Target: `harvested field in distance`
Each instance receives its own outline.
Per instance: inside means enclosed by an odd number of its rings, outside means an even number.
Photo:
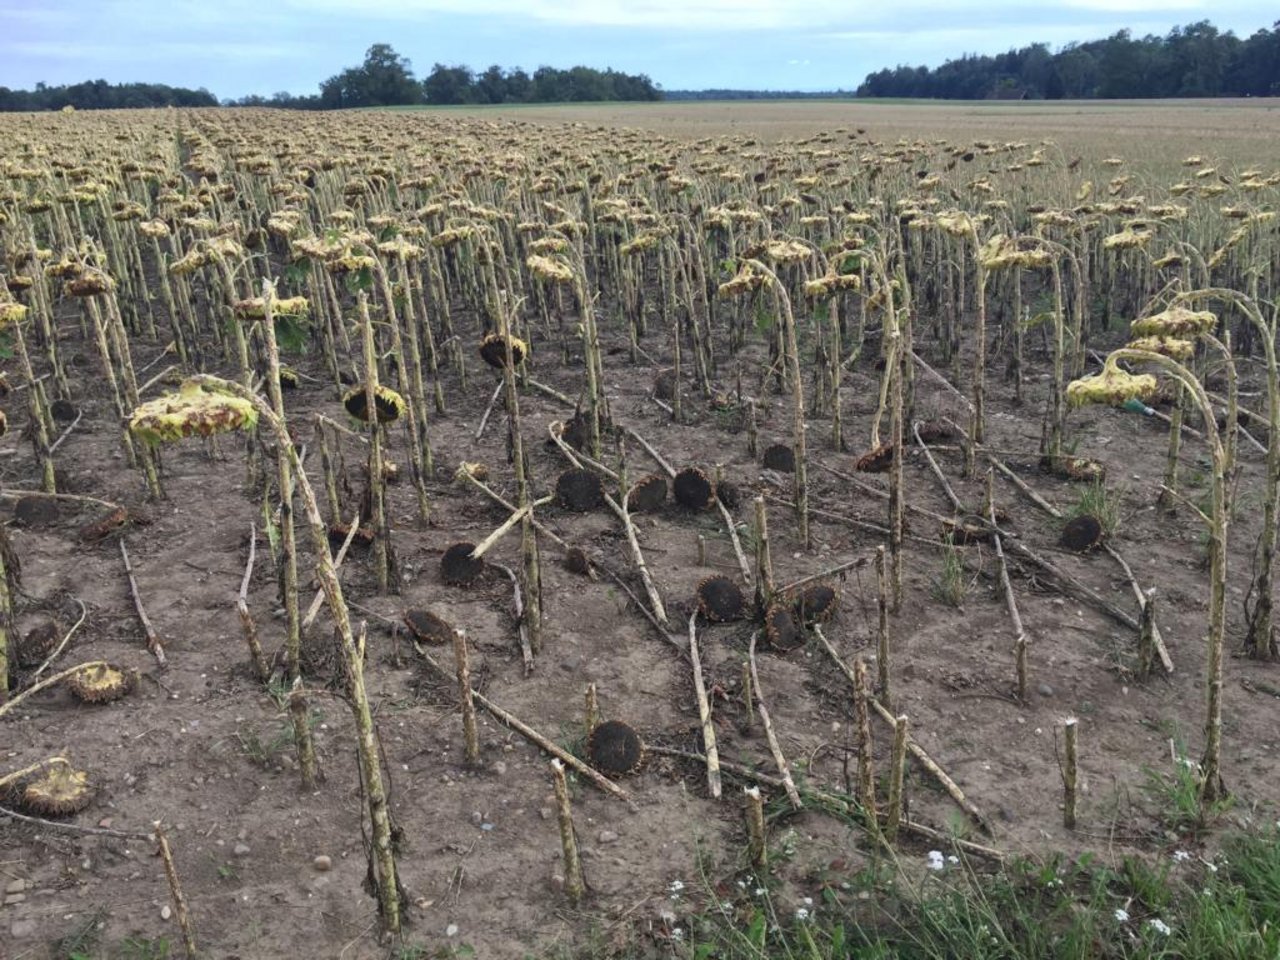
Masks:
[[[1280,472],[1280,378],[1272,350],[1280,285],[1280,110],[1275,103],[906,104],[755,102],[308,113],[245,109],[0,115],[0,506],[0,654],[0,779],[1,958],[179,957],[184,933],[153,830],[161,821],[203,956],[264,957],[845,957],[883,937],[880,956],[950,956],[895,937],[917,898],[981,875],[1025,895],[1008,941],[1037,959],[1066,937],[1088,957],[1215,956],[1211,917],[1156,942],[1169,904],[1237,896],[1223,845],[1280,815],[1279,665],[1270,604]],[[808,950],[812,912],[858,918],[842,953],[828,928]],[[1279,927],[1260,906],[1238,941],[1261,957]],[[552,755],[567,763],[573,830],[563,821]],[[564,833],[575,839],[585,891],[576,886]],[[762,789],[762,821],[750,819],[749,787]]]
[[[1142,151],[1143,157],[1208,141],[1243,160],[1251,148],[1256,160],[1266,148],[1259,142],[1280,138],[1280,98],[1223,100],[957,102],[825,100],[775,101],[687,101],[575,105],[565,104],[484,107],[410,108],[416,112],[523,120],[545,124],[580,123],[610,127],[628,127],[687,137],[746,135],[772,140],[810,136],[840,126],[863,126],[875,137],[1018,138],[1055,138],[1064,146],[1104,149],[1108,144],[1123,144]]]

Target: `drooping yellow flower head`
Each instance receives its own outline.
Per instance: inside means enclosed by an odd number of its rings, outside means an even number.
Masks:
[[[1158,386],[1155,376],[1147,374],[1137,375],[1127,373],[1119,368],[1113,358],[1109,356],[1105,362],[1103,371],[1097,375],[1085,377],[1071,382],[1068,386],[1066,392],[1068,402],[1071,407],[1093,404],[1119,405],[1130,399],[1145,399],[1154,394]]]
[[[1152,316],[1136,320],[1131,323],[1131,334],[1135,337],[1151,337],[1185,339],[1198,337],[1212,331],[1217,324],[1217,316],[1208,311],[1192,311],[1181,306],[1176,305]]]
[[[181,385],[179,393],[166,395],[143,404],[134,411],[129,422],[130,433],[149,443],[171,442],[194,436],[205,437],[252,427],[257,423],[257,411],[250,401],[240,397],[207,389],[195,382],[187,381]]]

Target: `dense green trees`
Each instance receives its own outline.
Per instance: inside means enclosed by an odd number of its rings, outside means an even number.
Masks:
[[[218,101],[209,91],[170,87],[162,84],[136,83],[110,84],[101,79],[69,85],[51,86],[39,82],[32,91],[14,90],[0,86],[0,111],[36,111],[57,110],[69,106],[79,109],[108,109],[175,106],[191,107],[200,106],[216,106]]]
[[[436,64],[423,83],[424,101],[431,104],[491,104],[537,102],[569,102],[638,100],[651,101],[663,98],[660,90],[646,75],[631,75],[608,69],[602,71],[583,66],[562,70],[546,66],[539,67],[531,76],[519,68],[508,71],[494,64],[477,76],[468,66]]]
[[[326,109],[414,104],[421,102],[422,89],[414,77],[410,61],[396,53],[389,44],[378,43],[370,47],[361,66],[348,68],[320,84],[319,107]]]
[[[871,73],[857,90],[859,96],[976,99],[1010,95],[1041,99],[1140,98],[1239,96],[1280,96],[1280,21],[1271,30],[1261,29],[1243,41],[1230,32],[1221,32],[1206,20],[1172,30],[1164,37],[1149,35],[1137,40],[1125,29],[1105,39],[1068,45],[1055,54],[1044,44],[1035,44],[995,56],[965,56],[934,68],[902,66]]]
[[[410,60],[398,54],[389,44],[381,43],[369,47],[361,65],[344,69],[321,83],[318,95],[296,96],[283,91],[268,97],[253,95],[226,103],[231,106],[260,106],[313,110],[421,104],[490,104],[567,101],[661,100],[661,90],[646,76],[579,66],[564,70],[541,66],[531,75],[519,68],[507,70],[496,64],[477,75],[468,66],[435,64],[430,74],[421,82],[415,78]],[[206,90],[195,91],[155,84],[109,84],[102,80],[52,88],[40,83],[34,91],[13,91],[0,86],[0,111],[34,111],[58,109],[68,104],[80,109],[169,106],[217,106],[218,100]]]

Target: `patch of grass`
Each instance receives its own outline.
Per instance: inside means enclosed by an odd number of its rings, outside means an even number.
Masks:
[[[944,539],[942,555],[943,563],[940,573],[933,586],[933,595],[936,600],[957,608],[962,606],[967,590],[967,586],[962,552],[953,540],[949,533]]]
[[[891,869],[887,863],[849,875],[843,882],[827,883],[813,896],[784,905],[774,882],[751,874],[706,890],[706,907],[669,920],[660,955],[697,960],[952,960],[1153,960],[1182,957],[1246,959],[1280,956],[1280,830],[1229,837],[1224,856],[1214,863],[1181,850],[1156,859],[1130,858],[1111,868],[1087,854],[1073,861],[1059,855],[1046,862],[1014,861],[990,873],[965,860],[946,860],[942,870]],[[652,943],[631,942],[607,955],[619,958],[656,957]]]
[[[166,960],[170,955],[172,945],[168,938],[162,937],[154,939],[135,938],[131,937],[121,941],[116,950],[108,955],[114,960]]]
[[[1102,527],[1105,536],[1112,537],[1117,533],[1120,525],[1120,495],[1112,496],[1103,481],[1095,481],[1081,488],[1076,502],[1069,511],[1069,517],[1088,515],[1098,520]]]
[[[1198,763],[1187,756],[1184,744],[1174,736],[1174,754],[1171,771],[1165,772],[1151,768],[1143,768],[1145,778],[1144,791],[1157,807],[1157,815],[1167,828],[1180,832],[1194,832],[1202,826],[1206,817],[1202,817],[1199,801],[1200,768]],[[1224,799],[1207,812],[1209,819],[1228,808],[1230,800]]]
[[[52,943],[51,954],[59,960],[90,960],[100,939],[102,925],[109,915],[105,908],[98,907],[77,927],[70,933]]]

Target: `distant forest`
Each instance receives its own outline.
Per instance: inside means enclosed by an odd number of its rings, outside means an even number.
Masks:
[[[280,93],[268,98],[249,96],[229,103],[235,106],[269,106],[299,109],[330,109],[427,104],[435,105],[644,100],[661,100],[661,92],[648,77],[580,66],[562,70],[542,65],[531,74],[520,68],[506,69],[496,64],[479,73],[466,66],[437,64],[421,82],[415,78],[410,61],[396,53],[389,44],[376,44],[368,49],[362,65],[345,69],[321,83],[318,95],[302,96]]]
[[[857,96],[956,99],[1113,99],[1280,96],[1280,21],[1271,30],[1261,29],[1244,40],[1203,21],[1171,30],[1165,37],[1150,35],[1136,39],[1125,29],[1105,39],[1068,45],[1053,54],[1046,44],[1035,44],[995,56],[966,55],[935,68],[900,66],[871,73],[857,89]]]
[[[425,79],[416,78],[410,62],[386,43],[370,46],[361,65],[349,67],[323,81],[315,94],[280,93],[222,101],[224,106],[262,106],[310,110],[425,104],[437,105],[612,101],[861,98],[1004,99],[1117,99],[1280,96],[1280,21],[1243,39],[1201,21],[1171,30],[1167,35],[1135,38],[1125,29],[1104,39],[1069,44],[1054,53],[1042,42],[996,55],[965,55],[934,68],[903,66],[871,72],[853,94],[843,91],[813,92],[717,89],[664,91],[647,76],[578,66],[563,70],[543,65],[532,72],[493,65],[479,73],[464,65],[435,64]],[[149,83],[116,83],[98,80],[60,86],[37,85],[31,92],[0,87],[0,112],[176,106],[217,106],[219,100],[209,92]]]
[[[650,101],[662,99],[662,92],[647,76],[577,66],[564,70],[545,66],[530,72],[493,65],[478,74],[466,66],[437,64],[421,82],[415,77],[409,60],[397,54],[389,44],[375,44],[368,50],[361,66],[348,68],[320,83],[318,94],[296,95],[284,91],[268,97],[250,96],[222,103],[227,106],[260,106],[312,110],[427,104],[499,104],[598,101]],[[0,86],[0,112],[57,110],[69,106],[78,109],[101,109],[174,106],[218,106],[219,100],[206,90],[193,90],[146,83],[111,84],[100,80],[53,87],[41,83],[32,91],[16,91]]]
[[[67,85],[51,86],[39,82],[32,91],[14,90],[0,86],[0,112],[59,110],[68,106],[78,109],[114,109],[177,106],[186,107],[218,106],[218,99],[205,89],[194,90],[150,83],[126,83],[110,84],[103,79]]]

